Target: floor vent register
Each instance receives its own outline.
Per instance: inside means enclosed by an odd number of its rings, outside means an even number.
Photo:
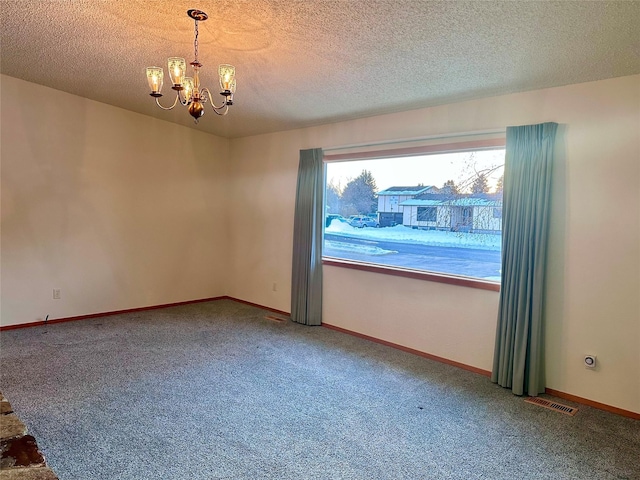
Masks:
[[[576,408],[561,404],[551,401],[537,397],[530,397],[524,400],[528,403],[531,403],[549,409],[562,413],[573,416],[577,413],[578,409]]]

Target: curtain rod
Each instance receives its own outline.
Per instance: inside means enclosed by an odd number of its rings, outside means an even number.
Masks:
[[[399,144],[442,139],[445,139],[457,137],[466,137],[488,135],[506,134],[506,127],[502,129],[498,129],[466,132],[446,134],[437,134],[428,136],[398,139],[394,140],[389,140],[374,142],[362,143],[322,148],[323,152],[328,152],[337,150],[341,150],[388,145],[395,145]]]

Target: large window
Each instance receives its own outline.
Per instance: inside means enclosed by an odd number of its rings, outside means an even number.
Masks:
[[[324,259],[402,270],[499,282],[501,273],[502,185],[505,148],[495,147],[466,151],[440,152],[360,160],[343,159],[326,162],[326,215],[323,254]]]

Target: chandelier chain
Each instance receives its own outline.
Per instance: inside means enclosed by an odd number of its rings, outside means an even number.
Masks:
[[[198,22],[199,21],[195,20],[195,35],[194,44],[195,58],[195,62],[198,62]]]

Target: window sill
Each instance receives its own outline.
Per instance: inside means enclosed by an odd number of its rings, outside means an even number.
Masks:
[[[387,275],[397,276],[414,279],[448,284],[471,288],[500,292],[500,283],[477,279],[436,273],[370,264],[328,257],[322,257],[322,264],[331,266],[370,272]]]

